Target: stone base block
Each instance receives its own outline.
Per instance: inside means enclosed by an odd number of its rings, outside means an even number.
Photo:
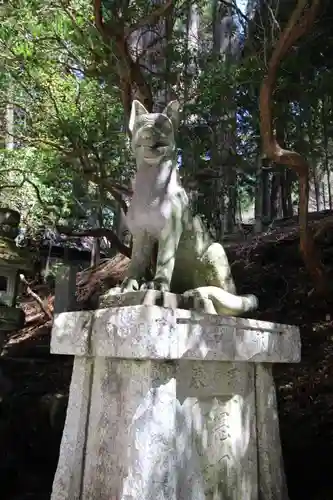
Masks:
[[[52,352],[75,354],[69,401],[58,465],[53,484],[52,500],[284,500],[288,498],[283,469],[275,391],[271,370],[272,362],[296,362],[300,356],[300,338],[298,328],[238,318],[225,318],[184,310],[141,305],[117,307],[89,312],[62,313],[56,317],[52,334]]]

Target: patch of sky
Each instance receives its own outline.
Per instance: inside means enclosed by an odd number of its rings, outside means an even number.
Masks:
[[[84,72],[81,70],[77,68],[78,69],[73,69],[72,67],[71,71],[74,76],[80,80],[82,80],[84,77]]]

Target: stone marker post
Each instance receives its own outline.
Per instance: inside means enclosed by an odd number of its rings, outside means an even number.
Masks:
[[[54,310],[55,314],[63,312],[79,310],[79,306],[75,295],[76,289],[76,282],[77,274],[79,271],[79,264],[75,262],[65,262],[58,271],[56,276]]]
[[[275,390],[271,370],[273,363],[291,363],[300,361],[300,335],[297,327],[247,319],[217,316],[187,309],[178,296],[150,291],[129,293],[116,297],[110,307],[94,311],[66,312],[55,317],[51,345],[52,353],[75,355],[68,407],[58,465],[53,484],[52,500],[283,500],[288,498],[283,468]]]

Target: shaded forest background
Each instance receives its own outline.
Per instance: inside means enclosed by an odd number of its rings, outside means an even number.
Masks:
[[[166,1],[155,0],[151,2],[78,1],[26,2],[6,2],[1,8],[1,67],[0,107],[2,144],[0,178],[1,204],[20,210],[25,238],[33,238],[41,229],[94,230],[108,254],[113,255],[127,236],[123,218],[130,195],[129,181],[135,170],[127,136],[127,121],[132,98],[137,97],[150,109],[161,110],[170,99],[177,98],[182,102],[182,123],[178,138],[180,171],[184,184],[190,192],[194,210],[202,215],[215,238],[220,241],[226,234],[244,233],[246,229],[260,233],[273,225],[278,219],[297,215],[304,201],[300,200],[298,160],[278,154],[270,146],[268,134],[275,131],[279,146],[303,155],[310,188],[308,207],[310,211],[332,210],[331,168],[332,162],[332,114],[330,52],[330,18],[329,1],[300,2]],[[259,93],[267,75],[266,95]],[[283,37],[283,29],[293,33]],[[294,19],[287,25],[295,8]],[[242,223],[254,225],[244,229]]]
[[[127,124],[132,98],[139,98],[150,110],[162,110],[169,100],[176,98],[182,102],[182,122],[178,136],[180,176],[191,197],[194,212],[201,213],[214,239],[225,242],[240,293],[257,293],[261,304],[256,318],[300,325],[303,343],[302,364],[294,367],[278,367],[275,375],[279,397],[282,440],[291,499],[302,498],[321,500],[333,497],[329,460],[333,450],[332,341],[331,299],[333,202],[332,195],[333,140],[332,1],[256,0],[249,1],[209,0],[137,0],[65,0],[43,1],[13,0],[0,5],[0,191],[0,206],[19,210],[22,219],[18,244],[32,248],[47,232],[50,249],[63,235],[84,237],[91,247],[91,269],[81,275],[77,291],[85,300],[121,278],[130,257],[131,244],[124,218],[131,195],[130,182],[135,167],[128,140]],[[27,294],[21,293],[21,303],[27,314],[27,327],[8,338],[1,357],[4,372],[13,386],[0,405],[0,470],[4,494],[7,499],[49,498],[66,409],[72,359],[49,356],[50,320],[28,324],[37,311]],[[39,293],[52,310],[52,288],[39,282]]]

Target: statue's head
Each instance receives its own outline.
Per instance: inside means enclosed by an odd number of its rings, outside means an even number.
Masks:
[[[149,113],[143,105],[138,100],[133,100],[129,123],[129,127],[132,137],[132,148],[137,160],[145,161],[147,163],[153,164],[159,162],[163,157],[168,156],[175,151],[176,146],[175,141],[175,133],[178,127],[180,105],[178,101],[171,101],[161,113]]]

